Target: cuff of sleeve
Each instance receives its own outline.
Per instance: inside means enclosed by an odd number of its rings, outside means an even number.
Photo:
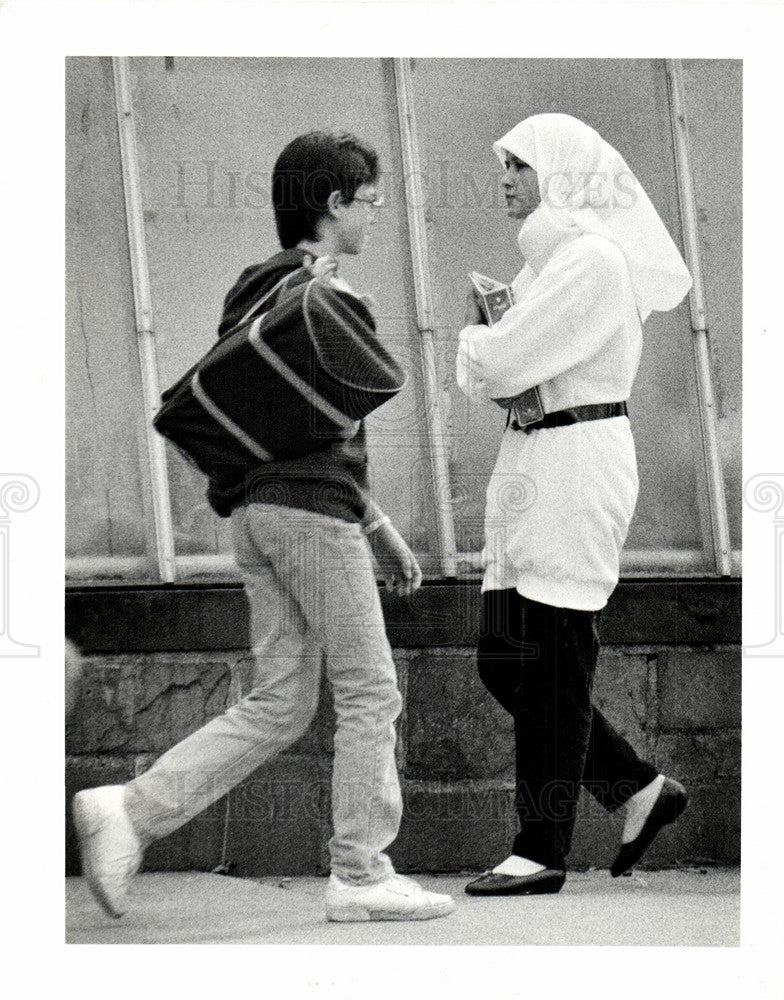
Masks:
[[[482,348],[488,332],[488,327],[483,325],[467,326],[461,333],[461,340],[466,346],[467,351],[472,364],[481,366],[483,364],[482,353]]]
[[[370,524],[386,516],[384,511],[368,491],[363,490],[362,495],[364,503],[364,508],[360,522],[360,526],[363,531]]]
[[[489,328],[483,324],[476,324],[464,327],[459,333],[459,338],[461,342],[474,342],[481,339],[487,332]]]
[[[483,326],[470,326],[461,330],[456,363],[458,387],[470,398],[478,398],[485,395],[485,379],[478,347],[487,328]]]
[[[373,533],[383,526],[391,523],[390,519],[387,515],[383,515],[368,524],[362,526],[362,533],[367,536]]]

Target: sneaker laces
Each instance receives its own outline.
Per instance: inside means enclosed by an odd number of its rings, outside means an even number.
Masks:
[[[395,873],[391,878],[391,880],[405,890],[407,895],[423,894],[424,890],[420,884],[413,879],[397,873]]]

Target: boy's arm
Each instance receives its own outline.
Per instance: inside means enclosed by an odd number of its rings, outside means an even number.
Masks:
[[[370,523],[364,530],[377,563],[385,580],[387,589],[404,596],[409,595],[420,587],[422,580],[422,573],[414,554],[387,515],[382,515],[375,521]]]
[[[370,495],[362,491],[365,508],[361,523],[361,529],[368,539],[369,544],[388,589],[402,595],[410,595],[420,586],[422,579],[421,570],[413,553],[388,516]]]

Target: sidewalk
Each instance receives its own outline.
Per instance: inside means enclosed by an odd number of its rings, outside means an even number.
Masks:
[[[66,879],[67,943],[145,943],[357,945],[583,945],[738,946],[739,942],[740,877],[737,869],[688,869],[645,872],[612,880],[607,871],[569,872],[564,889],[556,896],[482,899],[468,896],[462,891],[470,875],[414,876],[428,889],[453,894],[459,908],[450,916],[430,921],[339,924],[326,922],[324,915],[325,879],[313,877],[242,879],[194,872],[139,875],[134,882],[131,909],[120,921],[111,919],[98,909],[81,878]]]

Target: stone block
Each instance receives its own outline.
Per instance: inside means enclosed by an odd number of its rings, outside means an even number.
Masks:
[[[86,660],[79,697],[66,729],[66,745],[68,752],[76,754],[117,753],[161,753],[223,710],[228,696],[230,673],[230,663],[201,656],[143,656],[116,658],[95,657]]]
[[[229,794],[189,823],[187,832],[192,866],[201,870],[212,870],[221,860],[228,797],[228,830],[226,840],[226,859],[230,863],[232,875],[248,876],[315,874],[320,866],[325,789],[320,768],[316,760],[282,755],[266,764],[240,784]]]
[[[467,653],[428,651],[412,658],[409,668],[406,716],[406,749],[405,776],[413,780],[514,777],[513,719],[488,693],[478,676],[473,651]]]
[[[567,861],[568,868],[572,870],[586,870],[590,868],[608,868],[616,856],[621,837],[623,822],[622,813],[609,814],[587,791],[581,790],[571,848]]]
[[[187,825],[182,827],[165,837],[152,843],[145,851],[141,870],[147,872],[170,871],[187,871],[193,868],[190,849],[190,832]]]
[[[487,692],[477,674],[473,652],[466,653],[429,651],[411,659],[406,714],[407,754],[405,768],[406,777],[423,780],[439,778],[514,778],[513,720]],[[648,697],[648,657],[644,654],[608,649],[601,652],[594,689],[595,703],[617,728],[644,756],[649,751]]]
[[[687,809],[677,821],[663,828],[636,867],[642,870],[712,862],[724,864],[738,864],[740,857],[740,790],[737,782],[727,779],[703,784],[689,784],[690,801]],[[624,815],[623,809],[612,815],[605,812],[591,796],[583,791],[580,798],[571,851],[568,858],[568,868],[575,870],[584,870],[589,867],[608,868],[614,859],[620,846]]]
[[[396,648],[418,649],[427,648],[460,647],[475,648],[479,626],[480,604],[480,587],[475,582],[443,585],[435,582],[428,582],[416,592],[403,600],[381,588],[380,594],[387,634],[391,645]]]
[[[400,834],[390,852],[400,870],[480,870],[507,853],[517,825],[513,807],[514,749],[512,720],[485,690],[476,672],[474,648],[430,648],[426,650],[394,650],[404,705],[398,725],[397,760],[404,782],[404,814]],[[656,839],[640,868],[709,861],[736,863],[740,851],[740,650],[735,647],[710,650],[700,646],[652,649],[604,647],[593,688],[596,705],[641,754],[687,785],[692,798],[685,816]],[[66,783],[68,798],[80,788],[125,781],[144,770],[171,745],[219,713],[238,690],[229,684],[232,673],[248,687],[254,664],[247,651],[234,653],[101,654],[85,657],[85,679],[67,730],[68,766]],[[229,807],[228,857],[237,875],[322,874],[330,868],[327,846],[331,834],[330,785],[335,721],[331,690],[324,679],[317,714],[306,735],[183,828],[147,849],[145,870],[213,869],[221,860],[227,802]],[[605,867],[615,858],[624,814],[608,816],[589,795],[582,794],[569,864],[571,868]],[[69,808],[66,823],[68,873],[78,873],[79,865]]]
[[[513,805],[513,789],[504,785],[494,785],[488,782],[466,782],[448,783],[407,781],[403,785],[404,808],[399,836],[388,851],[397,871],[480,871],[507,856],[516,827]]]
[[[146,586],[127,590],[110,586],[69,587],[66,593],[66,632],[85,653],[184,651],[247,650],[249,645],[248,606],[241,585],[196,586],[184,585]],[[740,644],[741,628],[740,602],[741,580],[681,580],[621,580],[602,615],[601,635],[606,644]],[[388,636],[393,647],[474,647],[479,628],[480,588],[475,580],[450,583],[430,581],[404,601],[380,588]]]
[[[648,694],[649,654],[614,648],[602,648],[594,680],[593,699],[596,706],[620,734],[629,741],[638,752],[644,755],[648,752],[650,734],[650,714],[648,708]]]
[[[230,665],[226,660],[217,662],[207,657],[183,658],[170,656],[157,658],[155,662],[140,672],[134,721],[133,749],[138,752],[163,752],[225,710],[229,693]]]
[[[687,809],[677,821],[663,828],[636,867],[640,869],[652,869],[707,862],[738,864],[740,857],[740,790],[737,782],[725,779],[703,784],[691,783],[688,788],[690,799]],[[613,862],[620,845],[624,814],[623,809],[612,815],[605,812],[591,796],[582,792],[568,865],[570,869],[606,868]]]
[[[721,781],[689,786],[690,801],[686,810],[676,822],[664,828],[646,853],[640,867],[656,868],[680,864],[718,863],[729,865],[739,864],[740,858],[741,798],[739,785],[735,782]]]
[[[738,730],[715,730],[696,732],[683,731],[660,735],[656,748],[655,761],[659,771],[673,777],[687,785],[694,782],[701,783],[729,780],[739,781],[741,772],[741,736]]]
[[[711,650],[674,648],[668,650],[659,660],[658,688],[659,692],[659,724],[663,730],[714,728],[741,728],[741,653],[739,648]]]
[[[115,658],[99,657],[85,657],[82,662],[83,666],[82,678],[75,704],[66,724],[66,752],[72,754],[106,754],[130,752],[129,741],[133,726],[135,703],[134,694],[137,671],[130,661],[119,661]]]

